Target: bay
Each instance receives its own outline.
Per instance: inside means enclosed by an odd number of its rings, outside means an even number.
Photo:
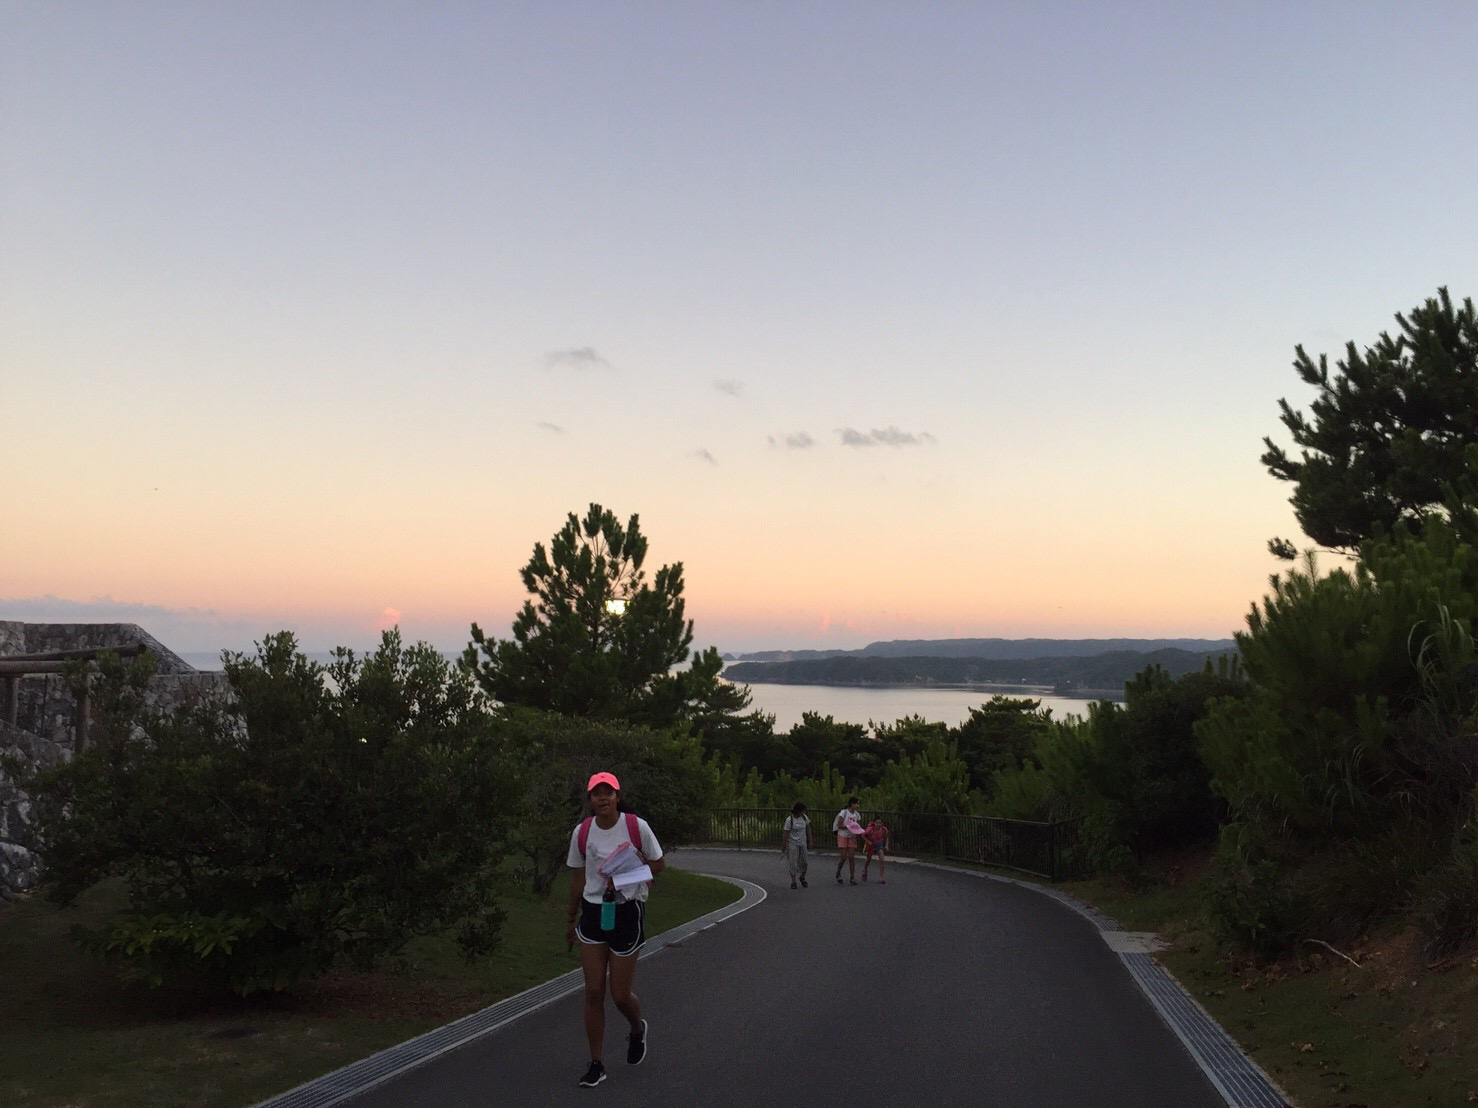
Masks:
[[[803,712],[814,712],[841,722],[860,724],[891,724],[906,716],[917,715],[927,720],[955,726],[967,719],[972,711],[996,695],[1039,700],[1041,709],[1050,709],[1054,719],[1061,720],[1069,716],[1086,717],[1093,698],[1065,697],[1033,689],[964,687],[863,687],[750,683],[751,708],[775,715],[775,732],[784,733],[800,722]]]
[[[964,722],[972,711],[996,695],[1039,700],[1041,709],[1050,709],[1054,719],[1061,720],[1069,716],[1086,717],[1090,701],[1105,697],[1067,697],[1053,694],[1050,690],[1017,687],[875,686],[838,686],[750,683],[751,708],[775,715],[775,732],[784,733],[800,722],[804,712],[833,717],[834,721],[862,725],[893,723],[912,715],[951,726]],[[202,671],[220,670],[220,651],[212,653],[182,652],[179,657]],[[307,652],[307,658],[325,665],[333,658],[328,652]],[[255,651],[244,651],[250,658]]]

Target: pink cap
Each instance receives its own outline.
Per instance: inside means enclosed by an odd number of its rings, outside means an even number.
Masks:
[[[587,793],[593,790],[597,785],[604,784],[608,785],[614,790],[620,792],[620,784],[617,778],[611,773],[602,771],[591,776],[587,784]]]

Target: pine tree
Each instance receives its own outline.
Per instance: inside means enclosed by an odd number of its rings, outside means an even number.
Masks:
[[[1267,438],[1261,461],[1275,477],[1296,485],[1291,501],[1305,534],[1326,547],[1351,551],[1376,533],[1390,533],[1401,520],[1420,528],[1424,520],[1443,514],[1450,487],[1466,478],[1468,447],[1478,443],[1478,318],[1471,297],[1457,310],[1446,288],[1407,315],[1396,314],[1400,334],[1382,333],[1375,345],[1361,353],[1352,342],[1331,376],[1326,354],[1315,363],[1300,344],[1293,364],[1301,380],[1319,390],[1307,417],[1280,399],[1281,420],[1302,452],[1297,460]],[[1293,557],[1294,545],[1286,539],[1273,539],[1269,548],[1282,557]]]

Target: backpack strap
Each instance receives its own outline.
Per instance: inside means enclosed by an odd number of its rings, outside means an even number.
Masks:
[[[641,850],[641,839],[638,818],[634,812],[624,812],[629,841],[637,850]],[[577,843],[580,855],[585,856],[591,827],[594,816],[587,817],[581,822],[577,835]]]
[[[625,813],[625,817],[629,840],[633,846],[640,852],[641,850],[641,839],[638,818],[635,813],[629,811]]]

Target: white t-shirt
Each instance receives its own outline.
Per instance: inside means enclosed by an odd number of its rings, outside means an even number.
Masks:
[[[579,850],[579,824],[572,830],[566,864],[573,869],[585,868],[584,900],[601,903],[608,880],[599,874],[598,867],[615,852],[620,844],[631,842],[625,813],[620,813],[614,826],[609,829],[602,829],[595,820],[591,821],[585,858],[581,858]],[[648,863],[663,857],[663,852],[652,830],[645,820],[637,818],[641,841],[638,845]],[[617,902],[647,899],[649,890],[646,883],[616,891]]]
[[[787,834],[790,843],[800,846],[807,845],[807,831],[809,824],[808,816],[792,816],[785,817],[783,829]]]
[[[840,834],[851,834],[846,827],[847,820],[859,821],[860,814],[860,810],[856,811],[849,808],[844,808],[838,814],[833,823],[833,829]],[[854,834],[853,839],[858,838]]]

